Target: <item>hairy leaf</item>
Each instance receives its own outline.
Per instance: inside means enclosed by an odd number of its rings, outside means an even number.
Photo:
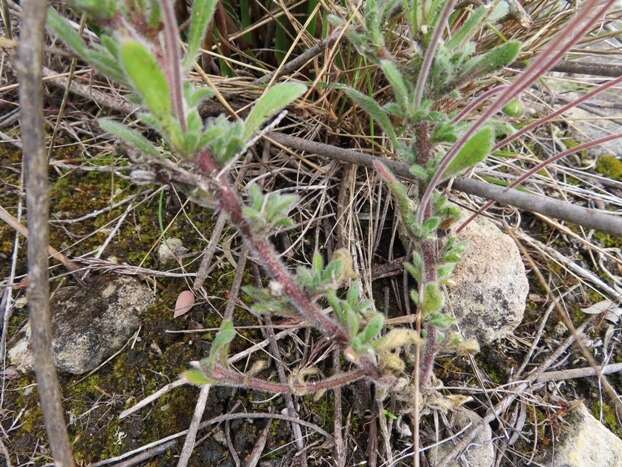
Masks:
[[[378,313],[374,313],[373,315],[366,325],[361,333],[359,334],[363,343],[368,344],[381,333],[384,323],[384,318],[382,314]]]
[[[204,361],[209,369],[213,368],[214,364],[218,362],[224,363],[227,357],[229,345],[234,338],[236,334],[231,320],[223,320],[219,330],[211,344],[209,356]]]
[[[256,133],[266,120],[270,118],[290,104],[302,95],[306,90],[306,86],[299,83],[281,83],[272,87],[263,95],[257,101],[246,119],[244,126],[244,137],[247,141]]]
[[[450,40],[446,43],[446,47],[451,50],[455,51],[471,38],[475,34],[486,15],[487,9],[485,6],[480,6],[474,10],[463,24],[452,36]]]
[[[494,131],[489,127],[484,127],[476,133],[468,140],[449,164],[443,175],[445,179],[453,177],[459,174],[465,170],[474,166],[485,159],[492,149],[494,142]]]
[[[386,135],[391,141],[394,147],[398,147],[398,142],[397,135],[388,115],[376,101],[371,97],[367,96],[356,90],[343,86],[337,86],[342,89],[343,89],[347,96],[351,99],[374,119],[380,126]]]
[[[205,34],[214,14],[218,1],[216,0],[194,0],[192,4],[190,28],[188,36],[188,42],[187,51],[183,64],[185,69],[192,67],[199,53]]]
[[[403,110],[407,112],[409,108],[409,93],[408,88],[401,73],[394,62],[390,60],[381,60],[380,65],[393,90],[396,100],[402,108]]]
[[[186,380],[190,384],[201,386],[207,384],[211,384],[213,381],[204,374],[204,372],[198,369],[190,369],[185,371],[181,373],[182,378]]]
[[[153,54],[140,42],[133,40],[127,40],[120,45],[119,53],[121,62],[126,75],[131,86],[140,97],[146,108],[157,118],[165,121],[170,118],[171,110],[171,101],[168,82],[159,64]]]
[[[484,54],[474,58],[467,62],[464,71],[462,75],[464,79],[474,79],[474,78],[487,75],[499,70],[513,62],[519,54],[521,47],[521,43],[515,40],[511,40],[492,49]]]
[[[156,147],[147,139],[138,132],[120,123],[108,118],[103,118],[98,120],[99,126],[105,131],[111,134],[124,142],[133,148],[139,151],[143,154],[151,156],[158,157],[160,153]]]
[[[424,315],[428,315],[439,312],[444,305],[444,296],[437,282],[430,282],[425,284],[423,294],[422,310]]]

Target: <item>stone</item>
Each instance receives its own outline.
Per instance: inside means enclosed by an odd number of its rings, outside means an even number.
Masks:
[[[594,108],[593,113],[582,108],[575,107],[564,113],[564,117],[569,121],[569,130],[579,142],[584,143],[613,134],[622,132],[622,120],[620,117],[620,111],[616,109],[609,109],[613,104],[622,105],[622,99],[618,96],[614,97],[609,93],[605,93],[601,99],[588,101],[600,106]],[[599,156],[608,155],[618,157],[622,157],[622,139],[618,138],[604,143],[598,146],[593,147],[588,151],[594,156]],[[580,96],[579,94],[569,94],[567,98],[572,100]]]
[[[566,426],[561,435],[559,442],[554,445],[555,449],[553,453],[549,455],[549,460],[546,465],[550,467],[607,467],[622,466],[622,440],[610,431],[593,416],[582,402],[564,419]]]
[[[183,245],[182,241],[177,238],[168,238],[163,241],[160,245],[158,249],[158,255],[159,259],[162,264],[174,263],[178,261],[179,257],[186,253],[188,250]]]
[[[470,467],[490,467],[494,465],[495,455],[492,440],[492,430],[490,425],[486,424],[459,457],[453,462],[446,464],[446,467],[459,467],[466,464]],[[451,412],[450,421],[450,428],[453,433],[457,433],[466,428],[481,422],[482,418],[474,412],[468,409],[462,407]],[[452,440],[430,449],[430,464],[435,467],[440,465],[440,461],[454,448],[455,444],[461,440],[461,436],[457,436]]]
[[[512,238],[502,232],[488,219],[480,216],[471,222],[457,235],[458,239],[464,242],[466,247],[462,257],[451,276],[447,287],[448,295],[446,310],[455,314],[460,332],[465,338],[475,337],[481,345],[487,344],[510,335],[523,319],[529,287],[528,281],[519,250]],[[458,227],[469,214],[463,211],[461,220],[454,224]]]
[[[154,301],[154,295],[148,287],[137,279],[127,276],[101,276],[91,280],[86,287],[72,286],[61,288],[54,294],[50,302],[53,340],[52,344],[55,363],[58,369],[64,372],[79,375],[92,370],[123,346],[140,324],[140,313]],[[30,327],[27,326],[26,335],[9,350],[9,358],[19,371],[26,372],[32,369],[33,360],[30,345]]]

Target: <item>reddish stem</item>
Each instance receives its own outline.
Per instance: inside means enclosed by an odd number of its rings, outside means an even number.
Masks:
[[[243,216],[241,199],[224,175],[215,178],[219,169],[208,150],[203,150],[198,155],[196,161],[197,165],[202,172],[210,177],[210,181],[217,194],[217,198],[220,208],[228,215],[230,220],[238,229],[249,246],[255,253],[270,277],[282,286],[284,295],[286,295],[304,319],[319,329],[326,335],[335,339],[342,344],[348,342],[348,335],[341,325],[326,315],[321,310],[298,285],[292,276],[279,259],[277,253],[272,245],[265,236],[257,235]]]
[[[494,102],[480,116],[449,150],[442,159],[437,170],[421,198],[421,204],[417,213],[417,219],[421,224],[425,219],[425,213],[431,201],[433,191],[442,179],[447,168],[458,152],[473,134],[497,112],[505,103],[528,87],[548,70],[555,65],[568,50],[579,41],[584,34],[589,30],[616,0],[608,0],[599,8],[595,8],[599,0],[588,0],[581,11],[574,16],[566,26],[537,57],[532,65],[527,68],[516,77],[512,84],[508,86]]]
[[[533,167],[515,180],[509,185],[506,187],[505,192],[521,184],[540,170],[552,163],[574,153],[592,148],[604,143],[617,139],[622,138],[622,132],[613,134],[594,140],[590,141],[569,149],[549,158]],[[456,229],[456,233],[458,233],[465,228],[468,224],[494,204],[495,200],[488,200],[481,208],[470,216]]]
[[[622,76],[620,76],[615,79],[601,85],[577,99],[561,107],[547,116],[538,119],[515,132],[496,144],[492,151],[494,151],[514,141],[522,135],[562,114],[569,109],[573,108],[621,82],[622,82]]]
[[[165,57],[165,66],[167,77],[169,83],[173,108],[182,130],[186,131],[186,122],[184,109],[183,92],[183,86],[181,68],[181,60],[179,46],[179,32],[175,13],[170,0],[161,0],[161,5],[164,27]]]
[[[262,379],[241,374],[232,369],[216,364],[208,376],[217,380],[218,384],[237,387],[242,387],[254,390],[276,394],[291,393],[298,395],[304,395],[337,388],[359,380],[366,376],[365,371],[361,369],[357,369],[349,372],[338,374],[323,380],[301,384],[297,383],[287,384],[275,383]]]

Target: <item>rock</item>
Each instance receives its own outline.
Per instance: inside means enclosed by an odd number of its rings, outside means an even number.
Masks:
[[[622,466],[622,440],[610,431],[595,418],[591,414],[584,404],[580,403],[564,421],[568,424],[561,436],[560,442],[555,445],[556,449],[553,454],[549,456],[550,460],[547,466],[552,467],[607,467]]]
[[[459,467],[466,464],[470,467],[490,467],[494,465],[495,456],[492,441],[492,431],[490,425],[487,424],[480,430],[478,434],[458,459],[452,463],[446,464],[446,467]],[[474,412],[465,408],[459,408],[451,413],[450,423],[453,433],[457,433],[469,426],[481,422],[482,418]],[[455,445],[462,437],[458,436],[451,441],[446,442],[437,447],[430,450],[430,462],[432,466],[440,465],[440,461],[453,449]]]
[[[529,286],[523,263],[518,249],[512,238],[502,232],[489,220],[479,216],[456,236],[465,243],[466,249],[452,276],[448,285],[448,302],[447,310],[455,313],[460,331],[466,338],[475,337],[480,344],[486,344],[508,336],[519,325],[523,318]],[[461,220],[456,225],[468,217],[465,210]]]
[[[168,238],[163,241],[160,245],[158,249],[158,255],[159,259],[162,264],[172,263],[176,262],[181,255],[185,254],[188,250],[183,245],[182,241],[177,238]]]
[[[121,347],[138,327],[142,311],[153,302],[154,297],[149,288],[138,280],[128,276],[102,276],[94,279],[85,287],[72,286],[59,289],[52,298],[50,303],[52,319],[53,349],[55,363],[59,370],[73,374],[82,374],[95,368]],[[25,337],[16,343],[9,351],[9,360],[22,372],[32,370],[32,355],[30,347],[30,329],[28,325]]]
[[[575,107],[565,112],[564,116],[570,123],[570,130],[575,138],[582,143],[588,142],[602,137],[622,132],[622,121],[619,117],[619,110],[610,108],[614,103],[618,105],[622,104],[622,98],[618,97],[614,98],[606,93],[603,97],[608,99],[606,100],[589,101],[600,106],[594,108],[595,113],[590,112],[583,109]],[[618,138],[594,147],[589,150],[590,154],[597,156],[608,155],[618,157],[622,157],[622,140]],[[573,99],[579,96],[579,94],[571,94],[568,99]]]

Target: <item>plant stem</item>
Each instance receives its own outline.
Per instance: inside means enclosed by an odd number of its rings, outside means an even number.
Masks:
[[[509,190],[520,185],[526,180],[539,171],[554,162],[575,153],[595,147],[599,145],[613,140],[622,138],[622,132],[608,135],[604,137],[591,141],[582,144],[562,152],[543,161],[530,169],[512,182],[505,190]],[[470,216],[456,229],[456,233],[460,232],[463,229],[473,220],[479,215],[485,211],[494,204],[494,200],[489,200],[477,211]]]
[[[258,378],[252,377],[239,373],[235,370],[216,364],[208,376],[215,379],[218,384],[244,388],[254,390],[276,394],[292,393],[296,395],[304,395],[332,389],[346,385],[364,378],[367,375],[363,369],[358,369],[348,372],[338,374],[322,380],[301,384],[295,383],[287,384],[275,383]]]
[[[440,44],[442,39],[442,35],[447,23],[449,17],[457,0],[448,0],[439,16],[429,44],[426,50],[421,68],[418,75],[414,95],[415,106],[419,107],[423,97],[424,90],[438,47]]]
[[[21,109],[21,130],[25,162],[26,184],[27,220],[30,231],[28,239],[28,264],[29,284],[27,293],[30,311],[31,341],[38,391],[50,445],[56,466],[70,467],[74,466],[62,405],[61,394],[52,351],[52,331],[49,304],[48,252],[49,238],[49,222],[48,162],[44,144],[44,131],[42,69],[44,30],[47,8],[46,0],[23,0],[22,4],[22,19],[17,66],[19,74],[19,94]]]
[[[303,318],[315,326],[328,336],[332,337],[342,344],[348,341],[347,332],[336,322],[322,312],[318,306],[313,303],[307,295],[298,285],[282,263],[272,245],[265,237],[255,234],[251,227],[242,214],[242,204],[236,191],[226,179],[226,175],[221,175],[218,179],[214,178],[219,169],[208,151],[204,150],[197,156],[196,163],[200,170],[209,177],[212,185],[216,192],[220,208],[228,215],[230,222],[236,226],[249,246],[257,256],[262,265],[272,279],[278,282],[283,288],[283,294],[289,298]]]
[[[544,117],[540,118],[518,130],[514,133],[508,136],[494,146],[493,151],[494,151],[514,141],[526,133],[538,127],[569,110],[612,87],[622,82],[622,75],[615,79],[600,85],[589,92],[561,107]]]
[[[456,177],[453,182],[452,188],[462,192],[493,200],[497,202],[540,214],[616,235],[622,235],[622,219],[616,216],[544,196],[536,195],[462,177]],[[373,168],[375,162],[380,161],[401,178],[415,181],[414,177],[410,174],[408,164],[375,156],[352,150],[329,145],[271,131],[267,136],[274,142],[288,147],[345,162]]]
[[[514,80],[480,116],[449,150],[441,160],[436,171],[424,193],[417,214],[417,219],[421,224],[425,219],[425,212],[431,201],[433,191],[442,179],[447,168],[458,152],[475,132],[482,126],[513,97],[528,87],[559,61],[566,52],[581,39],[616,0],[608,0],[597,8],[598,0],[588,0],[583,7],[556,36],[550,43],[536,58],[531,65],[518,75]]]
[[[182,130],[186,131],[186,121],[184,112],[183,87],[181,68],[181,61],[179,43],[179,32],[176,18],[172,4],[172,0],[162,0],[160,1],[164,26],[165,58],[164,64],[170,88],[173,110]]]

